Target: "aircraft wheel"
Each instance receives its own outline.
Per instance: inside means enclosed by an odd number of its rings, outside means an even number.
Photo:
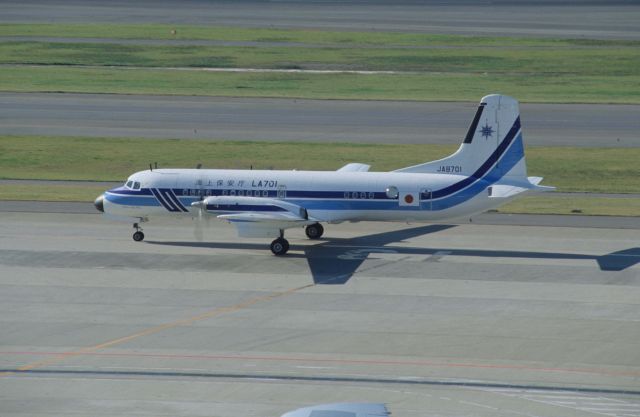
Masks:
[[[319,239],[323,234],[324,230],[323,226],[319,223],[315,223],[315,224],[310,225],[305,228],[305,232],[308,238],[311,239]]]
[[[278,238],[273,241],[270,246],[271,251],[274,255],[279,256],[286,254],[289,249],[289,243],[286,239],[282,238]]]
[[[144,237],[144,233],[140,231],[136,231],[133,235],[133,240],[137,242],[143,241]]]

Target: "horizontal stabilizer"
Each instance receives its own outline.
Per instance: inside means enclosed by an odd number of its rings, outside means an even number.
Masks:
[[[528,183],[523,183],[519,182],[514,184],[514,183],[508,184],[510,183],[495,184],[490,187],[490,198],[510,198],[525,192],[542,192],[555,190],[555,187],[543,186],[537,185],[542,181],[543,177],[528,177]]]
[[[528,180],[533,187],[530,188],[530,191],[535,192],[544,192],[555,191],[557,187],[549,186],[542,186],[538,184],[542,181],[543,177],[528,177]]]
[[[491,191],[490,198],[509,198],[530,190],[527,188],[510,185],[504,185],[496,184],[491,187]]]
[[[368,172],[370,168],[370,165],[359,163],[350,163],[337,170],[337,172]]]

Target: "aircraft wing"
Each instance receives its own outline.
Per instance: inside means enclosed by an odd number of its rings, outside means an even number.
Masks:
[[[192,203],[192,205],[220,219],[232,223],[237,229],[239,237],[276,237],[280,235],[280,230],[317,223],[317,219],[309,218],[306,210],[302,207],[276,199],[270,198],[242,196],[212,196],[200,201]]]
[[[302,408],[284,414],[280,417],[369,417],[387,417],[391,415],[384,404],[368,403],[338,403],[334,404],[325,404]]]
[[[337,170],[337,172],[365,172],[369,171],[370,167],[370,165],[359,163],[350,163],[346,165]]]

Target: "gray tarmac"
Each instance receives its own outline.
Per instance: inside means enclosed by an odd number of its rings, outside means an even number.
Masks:
[[[474,35],[558,37],[569,38],[640,39],[640,8],[635,1],[572,0],[568,1],[542,0],[469,1],[465,0],[378,1],[374,0],[330,1],[318,0],[262,1],[229,1],[181,0],[177,8],[175,1],[140,0],[133,2],[122,0],[109,1],[87,0],[65,0],[53,2],[45,0],[4,0],[0,22],[15,23],[154,23],[286,28],[306,28],[332,30],[419,32]]]
[[[343,401],[384,401],[395,416],[640,416],[640,230],[628,229],[467,224],[427,225],[364,223],[327,226],[325,239],[313,242],[304,239],[302,229],[287,233],[292,245],[289,255],[278,259],[269,253],[265,239],[237,239],[231,226],[215,221],[204,230],[204,241],[195,240],[191,218],[145,224],[146,241],[133,243],[129,224],[110,222],[98,214],[1,212],[0,224],[0,414],[4,416],[125,416],[275,416],[307,404]]]
[[[51,135],[74,136],[213,139],[283,141],[378,143],[417,143],[458,144],[464,136],[478,103],[436,103],[393,101],[306,100],[284,99],[123,95],[12,93],[0,93],[0,135]],[[526,145],[532,146],[579,146],[640,147],[640,105],[626,105],[529,104],[520,105]]]

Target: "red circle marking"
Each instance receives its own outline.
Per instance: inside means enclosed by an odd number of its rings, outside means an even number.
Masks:
[[[404,199],[407,204],[411,204],[412,203],[414,199],[412,195],[411,194],[407,194],[404,198]]]

